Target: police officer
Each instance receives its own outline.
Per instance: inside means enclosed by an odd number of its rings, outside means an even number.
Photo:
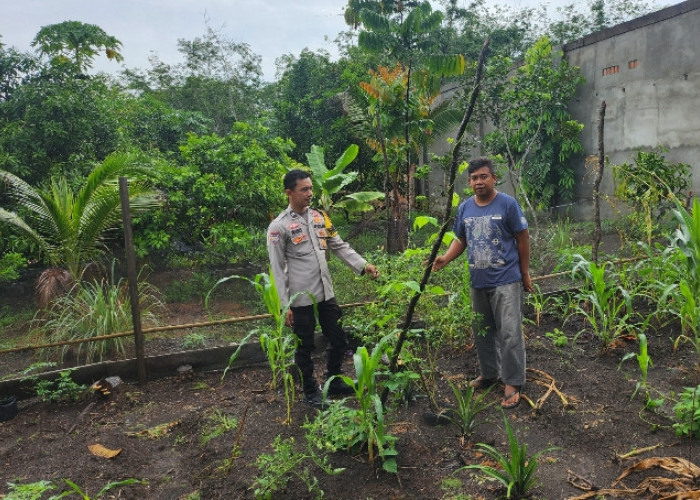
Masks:
[[[325,212],[310,208],[313,193],[311,177],[307,171],[293,169],[284,176],[284,188],[290,204],[268,227],[267,246],[271,268],[281,303],[286,306],[293,296],[293,302],[287,312],[286,323],[301,340],[295,354],[295,361],[302,378],[305,403],[319,409],[325,408],[315,378],[312,358],[316,320],[313,303],[317,302],[318,318],[322,332],[329,342],[326,378],[341,374],[343,357],[348,344],[345,333],[339,322],[342,312],[335,298],[331,278],[326,259],[326,252],[330,250],[358,275],[368,274],[373,280],[379,276],[379,271],[341,239]],[[343,395],[352,393],[352,388],[336,377],[329,386],[328,395]]]

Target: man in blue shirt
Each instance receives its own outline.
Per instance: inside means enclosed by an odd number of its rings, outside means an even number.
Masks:
[[[506,387],[501,405],[505,409],[515,408],[520,403],[521,390],[525,383],[526,357],[522,326],[523,291],[532,292],[532,285],[529,273],[530,248],[527,221],[518,202],[512,197],[495,189],[497,179],[491,159],[486,158],[472,160],[468,167],[469,183],[475,194],[460,204],[454,226],[455,237],[445,255],[437,256],[433,264],[433,270],[439,270],[467,250],[470,274],[470,292],[473,312],[477,314],[473,327],[481,374],[469,384],[477,389],[488,388],[500,379]]]

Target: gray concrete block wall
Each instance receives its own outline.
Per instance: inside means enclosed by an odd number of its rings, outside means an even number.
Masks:
[[[582,137],[585,155],[597,155],[598,110],[602,101],[606,101],[605,130],[605,151],[612,164],[632,162],[638,149],[652,150],[660,145],[670,149],[665,155],[670,161],[689,163],[693,170],[692,190],[700,195],[700,45],[697,41],[700,34],[700,0],[690,0],[674,6],[589,36],[564,46],[565,56],[570,64],[580,67],[586,82],[579,90],[570,108],[573,117],[586,125]],[[585,160],[578,160],[575,217],[589,219],[591,210],[592,174],[586,171]],[[604,193],[613,194],[614,186],[611,169],[607,167],[601,187]],[[613,216],[613,210],[603,204],[603,216]]]

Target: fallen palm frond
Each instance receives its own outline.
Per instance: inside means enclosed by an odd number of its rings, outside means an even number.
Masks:
[[[698,483],[700,476],[700,467],[685,459],[678,457],[652,457],[640,461],[624,470],[613,483],[613,487],[620,484],[622,480],[634,472],[639,472],[657,468],[665,470],[677,476],[672,478],[660,476],[647,477],[634,488],[621,488],[599,489],[591,486],[584,480],[577,476],[578,482],[571,481],[572,473],[570,472],[569,483],[580,489],[588,489],[587,493],[576,497],[571,497],[567,500],[582,500],[593,498],[603,497],[607,495],[619,497],[634,497],[658,500],[685,500],[700,499],[700,491]]]

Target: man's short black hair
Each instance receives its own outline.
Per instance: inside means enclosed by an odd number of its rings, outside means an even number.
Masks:
[[[303,179],[312,177],[310,173],[304,170],[298,169],[293,169],[288,172],[285,176],[283,181],[285,189],[288,189],[293,191],[296,185],[297,181]]]
[[[491,174],[495,176],[495,171],[493,166],[493,162],[489,158],[485,157],[480,157],[482,158],[477,158],[473,160],[469,163],[467,171],[468,175],[470,175],[474,172],[484,167],[488,167]]]

